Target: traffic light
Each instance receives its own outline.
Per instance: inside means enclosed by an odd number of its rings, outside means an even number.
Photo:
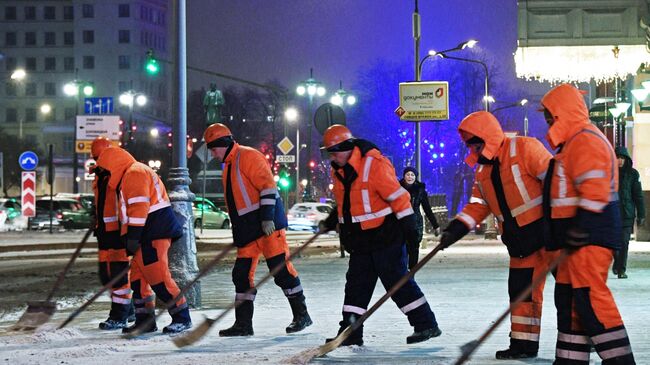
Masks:
[[[151,75],[157,75],[160,70],[160,66],[158,61],[155,57],[153,53],[153,50],[149,49],[147,52],[147,57],[145,65],[145,69],[148,74]]]
[[[288,190],[290,187],[291,183],[290,181],[289,174],[286,169],[282,169],[279,174],[279,177],[278,184],[281,190]]]

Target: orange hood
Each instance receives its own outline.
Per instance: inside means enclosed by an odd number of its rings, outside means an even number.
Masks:
[[[583,92],[569,84],[562,84],[552,89],[542,98],[541,102],[542,106],[548,110],[554,118],[554,122],[549,128],[546,137],[552,148],[555,149],[565,142],[578,130],[590,124],[589,117],[589,113],[583,97]]]
[[[116,190],[119,183],[125,171],[133,164],[137,162],[132,155],[131,155],[124,149],[117,147],[110,147],[102,152],[97,162],[97,166],[109,171],[111,175],[108,185],[111,189]]]
[[[486,158],[490,160],[496,156],[505,138],[505,136],[497,119],[491,113],[484,111],[479,111],[470,114],[462,120],[458,128],[459,132],[464,131],[480,138],[485,141],[485,146],[481,154]],[[465,161],[470,167],[474,167],[479,159],[479,155],[473,151],[466,157]]]

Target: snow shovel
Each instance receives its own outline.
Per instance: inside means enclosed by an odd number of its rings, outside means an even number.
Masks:
[[[224,318],[227,314],[240,305],[243,301],[235,301],[218,316],[215,318],[206,318],[206,320],[194,329],[182,336],[175,337],[173,340],[174,344],[179,348],[191,345],[200,340],[210,329],[212,325]],[[281,264],[276,266],[253,287],[248,290],[245,294],[252,294],[253,291],[261,286],[285,267],[287,261],[294,257],[296,257],[310,244],[315,241],[317,237],[324,232],[319,231],[312,236],[312,237],[286,257],[285,264]]]
[[[505,319],[511,312],[515,308],[522,302],[529,297],[533,290],[536,288],[545,280],[548,273],[553,271],[568,256],[569,252],[566,248],[550,263],[548,268],[534,279],[530,286],[529,286],[522,292],[517,297],[509,306],[507,310],[502,313],[492,325],[477,339],[469,342],[461,346],[462,354],[453,365],[460,365],[465,363],[479,346],[480,346]]]
[[[9,328],[9,331],[33,331],[48,321],[56,311],[56,302],[52,301],[53,296],[64,280],[66,275],[79,255],[90,236],[93,231],[93,228],[89,228],[81,241],[77,246],[72,256],[65,267],[59,275],[57,280],[44,301],[38,301],[28,302],[28,307],[16,324]]]
[[[308,364],[313,358],[322,356],[336,349],[376,311],[384,303],[415,275],[416,272],[420,269],[444,247],[439,243],[431,252],[424,257],[405,275],[395,284],[369,309],[353,323],[346,328],[337,336],[333,340],[318,347],[306,350],[286,360],[287,363],[294,364]]]
[[[131,332],[123,335],[123,337],[128,339],[133,338],[142,334],[142,329],[147,328],[153,322],[166,310],[174,306],[177,301],[185,295],[199,279],[203,277],[213,269],[217,263],[221,261],[235,246],[231,243],[225,247],[222,251],[200,270],[196,277],[184,286],[176,297],[166,303],[165,308],[158,310],[154,317],[150,317],[137,327]]]

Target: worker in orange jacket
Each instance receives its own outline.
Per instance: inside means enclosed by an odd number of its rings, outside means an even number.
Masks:
[[[337,205],[321,227],[321,231],[334,230],[338,223],[341,243],[350,254],[349,266],[346,276],[345,294],[339,333],[346,328],[366,312],[378,278],[387,291],[408,273],[406,247],[405,243],[413,245],[419,241],[418,227],[408,191],[401,187],[392,164],[371,142],[355,138],[347,127],[336,124],[329,127],[324,134],[324,147],[330,156],[332,177],[334,184],[333,191]],[[405,339],[408,344],[425,341],[441,334],[436,318],[418,285],[412,277],[391,297],[407,317],[415,332]],[[363,325],[344,340],[343,345],[363,345]]]
[[[237,247],[237,256],[232,273],[232,277],[236,293],[235,297],[239,304],[235,310],[235,322],[232,327],[219,331],[219,336],[250,336],[254,334],[252,325],[253,305],[256,295],[254,276],[260,254],[265,257],[268,268],[283,267],[274,278],[275,283],[282,289],[289,302],[293,315],[293,321],[285,328],[286,334],[301,331],[313,323],[308,313],[302,286],[296,270],[291,262],[287,260],[289,253],[285,230],[288,224],[282,201],[268,163],[263,154],[255,149],[236,143],[230,130],[224,124],[216,123],[209,126],[204,133],[204,139],[213,157],[224,164],[222,179],[228,211],[230,218],[234,242]]]
[[[94,171],[94,165],[89,172],[96,174],[93,181],[95,226],[94,234],[97,238],[98,246],[99,274],[103,286],[113,279],[113,276],[120,273],[129,266],[129,259],[126,252],[126,246],[120,237],[120,229],[118,219],[118,207],[115,190],[108,187],[109,174],[104,170]],[[99,323],[99,328],[103,330],[113,330],[126,327],[128,321],[133,322],[135,318],[130,284],[128,275],[123,277],[110,288],[111,306],[108,319]],[[112,146],[111,141],[104,137],[98,137],[91,143],[91,156],[96,162],[104,150]]]
[[[171,276],[168,264],[168,251],[172,240],[182,236],[182,228],[176,218],[164,185],[158,175],[149,167],[137,161],[126,151],[120,148],[108,148],[102,152],[97,163],[97,168],[106,170],[110,175],[107,187],[118,192],[119,213],[118,218],[121,225],[120,233],[126,244],[127,255],[133,256],[131,270],[131,287],[133,291],[136,318],[135,325],[121,329],[125,333],[129,333],[137,329],[143,332],[153,332],[157,330],[156,322],[152,320],[155,314],[155,295],[167,304],[181,292]],[[187,301],[182,297],[168,309],[173,323],[163,328],[163,333],[179,333],[192,326]]]
[[[572,85],[563,84],[554,88],[543,97],[541,102],[545,118],[549,126],[546,137],[551,147],[559,150],[549,164],[544,186],[544,207],[547,226],[545,230],[547,248],[555,250],[562,248],[569,248],[569,255],[557,268],[555,293],[556,307],[558,311],[558,333],[555,365],[574,364],[589,364],[590,350],[592,343],[602,360],[603,365],[635,364],[630,342],[622,319],[606,281],[615,250],[619,249],[621,244],[621,221],[618,197],[618,165],[614,150],[608,140],[589,120],[589,114],[581,92]]]
[[[489,112],[479,111],[470,114],[462,120],[458,128],[460,134],[470,151],[466,161],[471,168],[478,164],[471,198],[469,202],[443,232],[440,243],[445,248],[457,241],[491,213],[498,217],[502,243],[506,245],[510,257],[508,291],[511,303],[532,284],[535,277],[545,274],[554,255],[544,250],[542,211],[542,192],[543,180],[551,155],[538,140],[528,137],[505,137],[498,120]],[[497,359],[535,358],[538,352],[542,310],[544,282],[541,283],[525,301],[513,308],[511,315],[510,345],[508,349],[495,352]]]

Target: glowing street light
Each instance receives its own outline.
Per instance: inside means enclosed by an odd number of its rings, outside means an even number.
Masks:
[[[11,77],[10,75],[11,80],[17,81],[21,81],[26,77],[26,73],[24,69],[17,69],[12,72]]]
[[[45,114],[49,114],[50,113],[52,109],[50,105],[46,103],[40,106],[40,109],[41,113]]]
[[[330,99],[330,102],[335,105],[340,106],[344,104],[344,103],[350,106],[356,104],[356,97],[345,90],[342,86],[342,81],[340,81],[340,86],[339,88]]]

